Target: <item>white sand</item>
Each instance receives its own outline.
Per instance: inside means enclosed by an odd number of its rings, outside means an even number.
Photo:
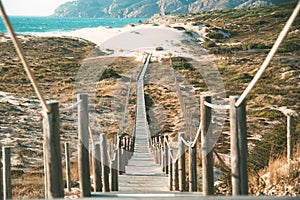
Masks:
[[[72,36],[82,38],[90,41],[98,45],[102,49],[108,49],[112,50],[117,54],[133,53],[149,51],[153,52],[158,55],[169,55],[169,53],[179,53],[183,50],[183,46],[182,41],[191,40],[184,32],[176,30],[175,29],[163,26],[143,25],[133,27],[129,26],[122,28],[111,28],[107,27],[89,28],[82,29],[73,31],[67,34],[67,36]],[[158,47],[162,47],[164,51],[154,51]]]

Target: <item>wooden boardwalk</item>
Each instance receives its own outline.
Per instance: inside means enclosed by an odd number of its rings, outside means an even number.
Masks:
[[[135,147],[133,156],[126,167],[126,173],[120,176],[119,177],[119,192],[151,193],[155,192],[168,191],[167,182],[168,184],[168,177],[162,172],[161,167],[157,164],[155,164],[153,156],[150,151],[148,137],[150,133],[147,122],[146,115],[144,93],[144,81],[143,81],[150,59],[150,54],[147,59],[146,63],[139,77],[137,84],[136,114],[135,131]]]
[[[140,126],[136,136],[135,151],[133,157],[129,161],[128,165],[126,167],[126,173],[119,176],[119,192],[140,193],[152,193],[164,191],[168,191],[167,182],[168,184],[168,178],[162,171],[159,165],[154,163],[153,155],[149,151],[148,146],[148,142],[146,138],[146,132],[144,131],[142,126]]]

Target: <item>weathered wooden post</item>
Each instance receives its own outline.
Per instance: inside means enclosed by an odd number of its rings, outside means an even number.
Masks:
[[[211,108],[205,106],[205,102],[211,103],[211,96],[203,95],[202,94],[200,101],[201,123],[202,123],[201,130],[201,142],[202,150],[201,148],[202,162],[202,174],[203,194],[204,196],[213,195],[214,193],[214,176],[213,169],[214,165],[213,160],[212,131],[211,120]]]
[[[101,156],[102,169],[103,187],[103,192],[108,192],[110,191],[109,182],[109,170],[110,172],[108,160],[107,143],[105,134],[101,134],[100,137]]]
[[[81,197],[89,197],[91,194],[90,170],[89,153],[89,132],[88,125],[89,127],[88,105],[88,95],[86,94],[78,94],[77,96],[77,100],[81,102],[78,107],[78,164],[80,188],[80,193]]]
[[[294,120],[292,115],[287,115],[287,156],[288,164],[290,164],[290,162],[293,158],[293,153],[294,143],[294,139],[293,141],[295,127],[294,124]]]
[[[125,165],[124,154],[124,150],[122,144],[122,138],[120,135],[119,139],[118,148],[118,172],[120,176],[122,174],[125,173]]]
[[[164,155],[165,171],[166,174],[169,174],[169,155],[168,140],[168,136],[165,136],[164,139],[164,153],[165,151]]]
[[[162,152],[161,149],[162,151],[160,141],[160,137],[157,137],[157,141],[158,145],[157,144],[158,154],[158,164],[161,165],[161,160],[162,162],[161,156]]]
[[[3,166],[3,198],[4,200],[8,199],[12,199],[12,193],[11,176],[11,149],[8,147],[4,147],[2,148]]]
[[[93,154],[93,158],[92,162],[93,166],[93,176],[94,188],[94,192],[102,192],[102,176],[101,161],[100,144],[96,144],[94,145]]]
[[[189,192],[196,192],[197,190],[197,164],[196,149],[196,145],[189,147]]]
[[[173,191],[179,191],[179,173],[178,164],[178,160],[177,157],[174,161],[173,159],[173,168],[172,166],[173,170]]]
[[[111,169],[110,167],[111,173],[111,190],[114,191],[118,191],[118,154],[118,150],[114,152],[114,156],[111,162]]]
[[[154,150],[154,158],[155,164],[159,164],[158,151],[158,150],[156,145],[158,144],[154,143],[153,152]]]
[[[59,107],[58,102],[54,101],[47,103],[50,109],[50,113],[43,112],[43,122],[44,142],[43,147],[44,145],[44,149],[45,179],[45,190],[46,188],[45,194],[46,198],[60,198],[64,197],[63,173],[62,170],[61,148],[60,141],[60,130]]]
[[[186,191],[186,180],[185,157],[185,148],[184,143],[182,139],[184,133],[179,133],[178,137],[179,147],[179,152],[178,167],[179,185],[179,191],[184,192],[182,191]]]
[[[124,171],[127,171],[125,169],[127,168],[125,166],[128,165],[129,158],[128,158],[127,143],[127,139],[128,138],[124,137],[124,142],[123,151],[124,163],[124,169],[125,167]]]
[[[169,177],[169,190],[172,191],[173,189],[173,166],[172,162],[173,164],[172,155],[172,150],[173,149],[169,148],[169,152],[168,156],[169,154],[168,163],[168,169],[169,173],[168,171]]]
[[[239,149],[238,132],[237,113],[237,109],[235,106],[235,104],[238,98],[238,96],[230,96],[230,134],[231,138],[230,142],[231,150],[231,170],[232,176],[231,174],[232,188],[232,195],[234,196],[239,195],[241,194],[240,187],[240,179],[239,160]]]
[[[67,189],[70,193],[71,189],[71,179],[70,164],[70,157],[69,144],[67,141],[65,144],[65,157],[66,173],[66,181]]]
[[[247,132],[246,121],[246,104],[245,99],[237,109],[237,116],[238,130],[239,158],[240,182],[240,189],[241,195],[248,195],[248,169],[247,165],[248,153]]]
[[[0,200],[3,200],[3,176],[2,173],[3,175],[2,170],[3,170],[0,165]]]
[[[161,151],[160,156],[160,163],[162,171],[165,172],[165,160],[164,155],[165,153],[163,143],[163,136],[161,136],[160,139],[160,153]]]

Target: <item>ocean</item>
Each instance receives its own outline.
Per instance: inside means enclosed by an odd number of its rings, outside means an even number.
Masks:
[[[136,24],[147,19],[143,18],[66,18],[44,17],[33,17],[23,16],[25,17],[17,16],[9,17],[12,24],[16,33],[23,34],[36,34],[51,33],[55,34],[63,32],[67,32],[78,29],[86,28],[90,28],[102,26],[109,26],[115,28],[119,28],[124,26],[127,24]],[[2,18],[0,16],[0,32],[6,33],[7,31],[4,25]]]

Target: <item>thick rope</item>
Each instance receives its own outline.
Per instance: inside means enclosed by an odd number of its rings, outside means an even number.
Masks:
[[[20,43],[17,38],[13,28],[7,15],[4,8],[1,0],[0,1],[0,8],[4,23],[12,39],[14,45],[21,61],[23,65],[29,79],[37,95],[41,102],[42,106],[47,113],[49,113],[51,112],[49,106],[48,106],[44,97],[40,89],[32,72],[30,68],[27,60],[24,55],[24,52],[22,48]]]
[[[284,39],[297,16],[299,12],[300,8],[300,1],[299,1],[295,9],[287,22],[285,26],[281,32],[272,48],[264,62],[259,70],[255,76],[245,90],[237,101],[235,105],[237,107],[239,107],[244,100],[245,100],[247,96],[258,81],[271,61],[274,55],[278,49],[280,45]]]
[[[196,136],[194,140],[191,144],[192,149],[194,147],[195,147],[196,144],[201,132],[201,129],[202,123],[200,122],[197,132]]]
[[[220,110],[229,110],[230,109],[230,105],[225,105],[213,104],[205,101],[204,104],[204,105],[213,109]]]
[[[183,137],[180,138],[181,140],[184,144],[185,145],[189,147],[190,147],[191,143],[186,141]]]
[[[69,107],[59,109],[59,111],[64,111],[71,110],[77,107],[78,107],[78,105],[82,103],[82,100],[79,100],[79,101]]]

